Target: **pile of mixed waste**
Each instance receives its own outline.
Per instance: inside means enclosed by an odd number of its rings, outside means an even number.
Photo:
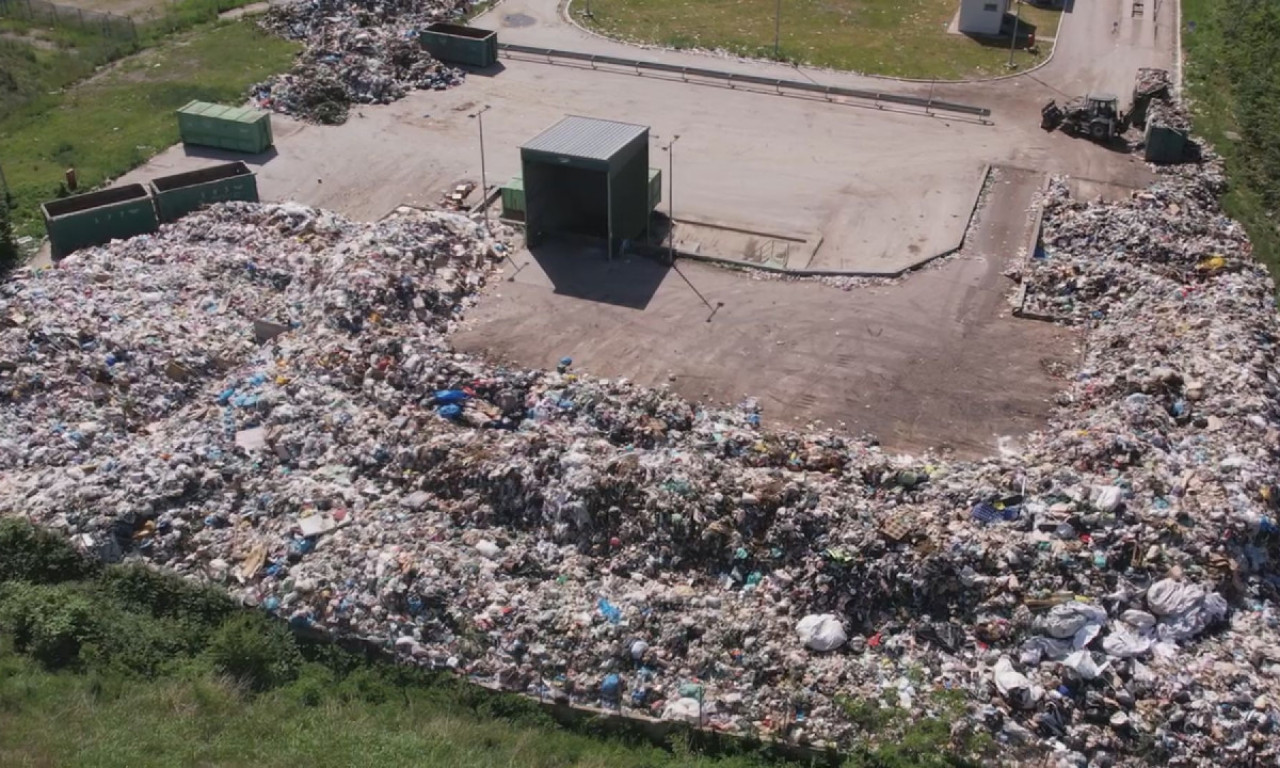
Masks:
[[[20,272],[0,290],[0,513],[26,515],[107,559],[138,558],[217,585],[302,629],[369,639],[416,663],[446,668],[515,692],[822,745],[884,739],[923,717],[946,718],[958,743],[974,732],[1065,765],[1263,765],[1280,758],[1280,622],[1277,332],[1272,280],[1251,258],[1245,234],[1215,206],[1221,178],[1212,167],[1173,170],[1151,189],[1115,205],[1075,203],[1059,183],[1049,193],[1045,254],[1026,275],[1032,295],[1065,320],[1087,325],[1082,361],[1048,428],[1027,438],[1023,454],[965,463],[895,455],[837,433],[771,431],[752,403],[723,411],[696,406],[667,392],[576,374],[567,359],[554,371],[511,370],[452,351],[448,333],[495,270],[505,244],[460,215],[410,213],[363,225],[300,206],[229,204],[202,211],[149,236],[77,253],[47,272]]]
[[[265,28],[288,39],[301,41],[306,45],[292,71],[252,86],[251,95],[258,106],[321,123],[338,124],[346,121],[351,104],[384,104],[400,99],[413,89],[441,89],[460,84],[465,72],[438,62],[419,43],[419,32],[433,22],[455,18],[470,6],[463,0],[306,0],[273,6],[261,22]]]

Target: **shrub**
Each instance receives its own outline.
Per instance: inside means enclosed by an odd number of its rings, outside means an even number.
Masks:
[[[148,613],[154,617],[178,619],[196,629],[212,632],[236,610],[235,605],[225,594],[213,587],[187,582],[171,574],[161,573],[140,565],[128,565],[107,569],[101,581],[103,591],[126,607]]]
[[[92,576],[99,570],[99,566],[83,557],[67,542],[57,535],[34,526],[25,520],[13,518],[0,519],[0,582],[23,581],[38,583],[52,583],[82,579]]]
[[[101,633],[94,605],[86,595],[68,586],[17,583],[5,585],[0,591],[0,628],[12,635],[15,651],[29,654],[47,668],[59,668],[79,663],[81,647],[99,638]]]
[[[255,691],[265,691],[291,681],[297,676],[302,661],[295,640],[285,627],[259,614],[245,613],[228,620],[214,635],[209,646],[209,654],[215,669]]]
[[[20,256],[11,220],[11,208],[7,199],[0,198],[0,276],[19,265]]]

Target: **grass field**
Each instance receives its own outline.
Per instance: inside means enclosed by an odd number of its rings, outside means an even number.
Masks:
[[[16,203],[15,224],[19,235],[42,236],[38,205],[57,196],[65,169],[75,167],[82,189],[89,189],[130,169],[179,140],[173,111],[192,99],[238,103],[244,99],[248,85],[288,68],[299,46],[261,32],[251,21],[209,24],[169,37],[72,87],[44,93],[0,121],[0,159]],[[53,67],[46,71],[46,87],[64,85],[70,72]]]
[[[12,519],[0,521],[0,764],[2,767],[66,766],[140,768],[155,766],[259,766],[311,768],[362,766],[430,768],[802,768],[758,744],[681,731],[661,745],[629,724],[585,719],[561,726],[532,699],[487,691],[447,674],[424,672],[356,654],[321,641],[297,641],[280,622],[233,604],[223,593],[136,566],[103,566],[81,559],[61,538]],[[905,724],[896,743],[877,749],[856,750],[844,760],[823,760],[807,768],[977,768],[949,753],[950,726],[940,718]],[[894,711],[863,702],[847,705],[852,719],[868,730],[889,726]]]
[[[798,63],[898,77],[954,79],[1004,74],[1009,55],[1007,42],[983,43],[961,35],[948,34],[947,29],[958,8],[957,0],[789,0],[781,4],[780,58]],[[724,49],[739,55],[773,59],[776,0],[590,0],[592,18],[585,18],[585,1],[575,0],[572,9],[577,21],[605,34],[623,39],[678,48]],[[1038,38],[1055,36],[1061,13],[1023,4],[1022,18],[1036,25]],[[1039,56],[1020,49],[1015,54],[1015,64],[1024,69],[1037,63],[1051,44],[1041,44]]]
[[[1247,227],[1257,258],[1267,265],[1273,275],[1280,278],[1280,137],[1280,71],[1274,63],[1280,59],[1280,6],[1243,0],[1183,0],[1183,44],[1186,55],[1185,86],[1193,105],[1196,133],[1209,141],[1224,158],[1231,187],[1222,202],[1225,211]]]

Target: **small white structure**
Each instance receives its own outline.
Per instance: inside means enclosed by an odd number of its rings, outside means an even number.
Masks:
[[[963,33],[981,35],[1000,35],[1004,15],[1009,11],[1010,0],[961,0],[958,25],[959,30]]]

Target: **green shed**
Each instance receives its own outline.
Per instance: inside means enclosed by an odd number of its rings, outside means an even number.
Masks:
[[[244,162],[238,161],[204,168],[194,171],[154,179],[150,186],[161,221],[171,222],[208,204],[233,200],[255,202],[259,200],[255,175]]]
[[[419,42],[433,57],[443,62],[468,65],[480,68],[492,66],[498,59],[498,39],[495,31],[441,22],[430,24],[420,35]]]
[[[59,259],[78,249],[156,231],[158,227],[156,211],[147,190],[141,184],[132,184],[47,202],[41,206],[53,258]]]
[[[192,101],[177,111],[180,135],[184,144],[206,146],[252,154],[263,153],[274,144],[269,113],[247,107],[234,107],[198,101]]]
[[[568,233],[604,238],[611,257],[617,243],[627,239],[638,239],[647,232],[651,210],[648,159],[648,126],[571,115],[524,144],[521,149],[526,221],[526,242],[531,248],[555,234]]]

